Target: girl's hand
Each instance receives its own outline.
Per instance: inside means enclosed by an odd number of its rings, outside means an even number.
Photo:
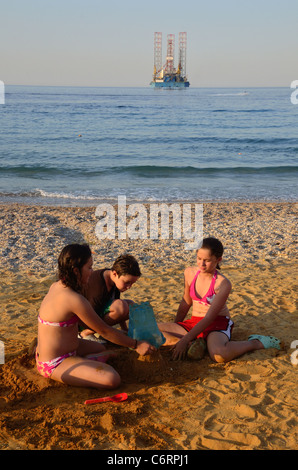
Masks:
[[[190,342],[187,337],[183,337],[183,338],[179,340],[173,348],[172,347],[173,352],[172,356],[174,360],[184,360],[187,352],[188,346]]]
[[[136,352],[140,355],[142,356],[146,355],[151,354],[156,351],[156,348],[150,344],[145,341],[138,341],[137,344]]]

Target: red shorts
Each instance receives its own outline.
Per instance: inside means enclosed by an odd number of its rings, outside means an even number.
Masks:
[[[232,331],[234,324],[232,320],[228,317],[224,316],[218,316],[206,329],[197,336],[197,338],[202,338],[206,339],[209,333],[214,331],[218,331],[224,333],[230,340]],[[188,332],[200,321],[205,317],[201,317],[193,316],[191,318],[182,322],[176,322],[180,325]]]

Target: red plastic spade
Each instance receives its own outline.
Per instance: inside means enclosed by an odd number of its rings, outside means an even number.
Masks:
[[[86,404],[91,404],[107,402],[111,401],[114,402],[120,402],[125,401],[128,397],[129,396],[125,393],[121,393],[113,396],[110,396],[94,399],[87,400],[83,403]]]

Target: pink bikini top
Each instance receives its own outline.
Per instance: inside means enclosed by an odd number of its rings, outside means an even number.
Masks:
[[[71,326],[79,321],[78,317],[75,315],[73,315],[69,320],[60,322],[51,322],[43,320],[39,315],[38,317],[38,321],[43,324],[50,326],[65,327]]]
[[[200,270],[198,270],[190,286],[190,295],[193,300],[197,301],[206,305],[210,305],[213,300],[215,296],[215,292],[214,288],[217,277],[217,272],[215,269],[215,272],[211,281],[211,283],[207,292],[202,298],[198,297],[196,293],[195,286],[197,278],[200,272]]]

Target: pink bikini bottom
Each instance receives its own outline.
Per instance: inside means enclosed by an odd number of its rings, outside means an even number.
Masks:
[[[52,360],[43,362],[38,360],[38,354],[36,351],[36,359],[37,369],[40,374],[45,377],[48,378],[52,375],[53,371],[63,362],[63,360],[69,357],[76,356],[76,351],[75,351],[68,353],[56,358]]]

